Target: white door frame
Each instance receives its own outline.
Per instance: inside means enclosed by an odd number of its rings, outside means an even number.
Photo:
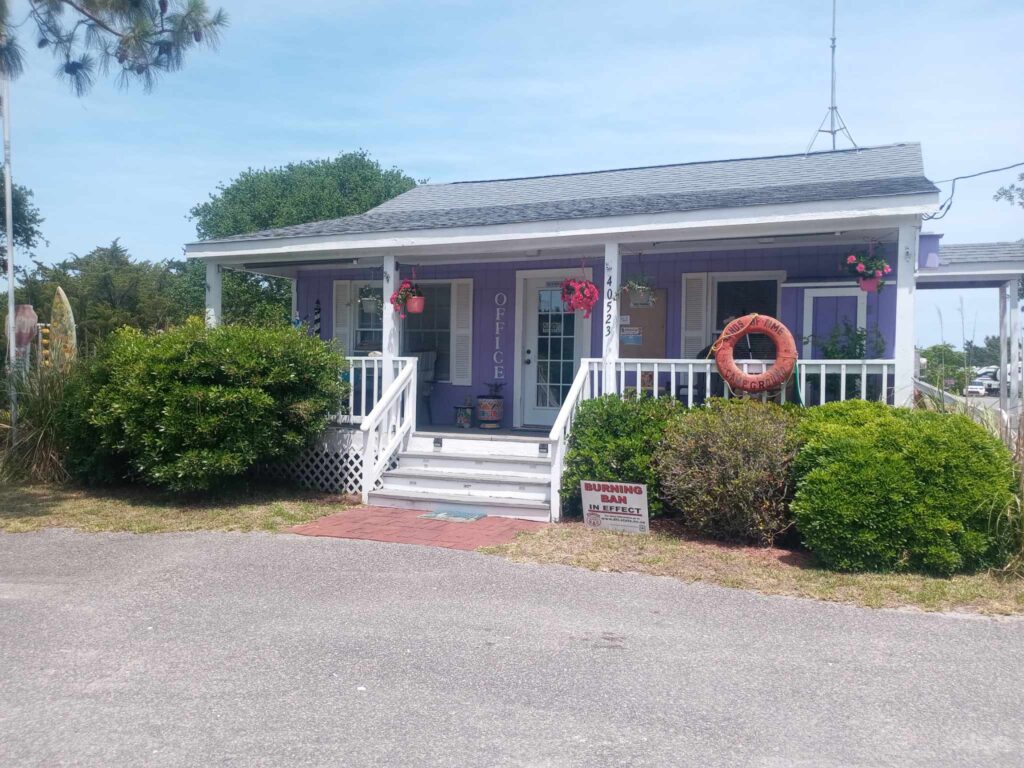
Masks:
[[[867,323],[867,293],[856,286],[849,287],[815,288],[804,288],[803,320],[802,324],[804,341],[803,346],[803,358],[811,359],[812,347],[811,335],[813,331],[813,306],[815,298],[842,297],[853,297],[857,299],[856,326],[860,329],[866,329]]]
[[[514,353],[515,389],[513,396],[513,427],[522,427],[525,407],[524,401],[525,389],[523,385],[524,375],[523,355],[525,311],[525,284],[528,279],[569,277],[577,272],[577,267],[569,266],[564,268],[516,270],[515,297]],[[581,324],[581,359],[590,357],[591,333],[591,325],[589,321]],[[583,271],[585,278],[592,281],[592,268],[586,266]]]

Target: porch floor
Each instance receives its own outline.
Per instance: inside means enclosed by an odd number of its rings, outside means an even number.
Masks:
[[[416,428],[415,433],[423,435],[439,435],[469,439],[495,439],[499,438],[503,440],[521,438],[525,441],[535,442],[539,440],[546,440],[550,432],[549,428],[511,428],[505,427],[494,429],[481,429],[477,427],[466,429],[459,428],[451,425],[421,425]]]
[[[302,535],[376,541],[469,550],[511,542],[519,531],[536,531],[546,524],[505,517],[485,517],[474,521],[460,522],[423,518],[424,511],[364,506],[343,511],[290,529],[294,533]]]

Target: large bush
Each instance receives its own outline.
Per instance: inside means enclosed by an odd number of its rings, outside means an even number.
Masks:
[[[257,463],[285,458],[295,454],[326,426],[329,413],[336,411],[345,391],[340,379],[344,362],[340,353],[304,332],[288,327],[224,326],[207,330],[199,319],[166,332],[149,334],[122,327],[106,341],[97,357],[81,368],[71,381],[60,417],[69,447],[68,466],[82,480],[101,481],[129,478],[179,491],[202,491],[244,474]]]
[[[670,425],[657,461],[661,490],[667,508],[679,514],[684,524],[693,531],[721,540],[769,544],[792,523],[787,508],[793,489],[791,466],[798,450],[795,428],[799,418],[799,409],[747,399],[713,400],[704,408],[694,410],[689,416]]]
[[[947,574],[1003,564],[1017,544],[1017,533],[1004,524],[1006,512],[1013,500],[1014,468],[1010,454],[999,440],[965,416],[890,408],[883,404],[852,401],[811,408],[798,429],[805,444],[797,460],[798,488],[792,507],[798,529],[806,546],[827,566],[841,570],[918,571]]]
[[[621,399],[615,394],[582,402],[575,416],[566,457],[561,489],[561,496],[564,513],[568,515],[582,514],[580,481],[587,480],[648,484],[649,511],[654,515],[661,511],[659,484],[653,465],[653,459],[668,423],[684,410],[671,398],[652,398],[648,397]]]

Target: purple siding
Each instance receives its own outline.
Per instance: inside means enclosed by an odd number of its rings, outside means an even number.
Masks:
[[[804,290],[800,282],[851,282],[842,267],[842,257],[856,246],[839,245],[647,255],[623,257],[623,278],[641,274],[653,277],[656,287],[667,290],[667,330],[663,355],[673,359],[681,355],[681,274],[689,272],[785,271],[788,286],[781,291],[780,317],[801,344],[802,337],[811,331],[803,327]],[[504,374],[506,405],[505,426],[512,424],[512,399],[516,395],[515,342],[516,270],[564,267],[571,275],[579,272],[581,261],[523,260],[517,262],[463,264],[416,267],[417,279],[473,278],[474,284],[473,386],[436,385],[431,400],[434,424],[453,424],[455,406],[486,391],[485,383],[496,380],[495,351]],[[322,338],[331,338],[333,326],[332,284],[335,279],[358,280],[379,279],[380,270],[300,270],[298,281],[298,313],[303,320],[311,323],[315,301],[321,300]],[[867,328],[878,329],[885,343],[884,357],[891,358],[895,332],[896,294],[894,287],[897,265],[892,244],[886,250],[894,270],[887,289],[867,297]],[[592,320],[590,356],[600,357],[601,315],[595,311]],[[603,277],[603,259],[586,259],[599,285]],[[505,296],[504,327],[496,331],[496,308]],[[401,277],[412,277],[412,266],[402,266]]]

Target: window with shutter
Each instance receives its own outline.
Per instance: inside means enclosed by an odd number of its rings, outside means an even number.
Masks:
[[[351,281],[336,280],[333,284],[333,329],[332,338],[338,341],[347,354],[352,348],[351,332],[353,315],[352,308],[352,286]]]
[[[681,310],[682,324],[682,359],[693,359],[710,343],[707,325],[707,288],[708,278],[707,273],[683,273],[682,278],[682,306]]]
[[[473,279],[459,279],[452,282],[450,379],[452,384],[467,386],[472,383]]]

